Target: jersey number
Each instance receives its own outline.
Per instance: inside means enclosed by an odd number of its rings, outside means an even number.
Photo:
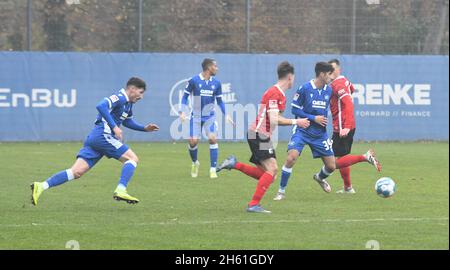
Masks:
[[[332,147],[333,142],[332,141],[331,139],[327,139],[327,140],[322,142],[324,146],[326,151],[330,150]]]

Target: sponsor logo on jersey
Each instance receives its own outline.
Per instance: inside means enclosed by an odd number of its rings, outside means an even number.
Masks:
[[[269,100],[269,109],[278,109],[278,101],[276,100]]]
[[[312,103],[312,108],[322,109],[326,109],[326,104],[328,104],[324,101],[320,100],[313,100]]]
[[[200,95],[203,96],[213,96],[214,92],[213,90],[201,89],[200,91]]]
[[[111,95],[109,98],[112,102],[113,103],[117,102],[119,99],[120,98],[116,95]]]

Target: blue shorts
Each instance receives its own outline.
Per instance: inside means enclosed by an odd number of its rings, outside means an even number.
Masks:
[[[89,134],[84,143],[84,146],[80,150],[76,158],[81,158],[85,160],[91,169],[104,155],[105,157],[119,159],[129,148],[127,145],[120,142],[117,138],[110,134],[100,133],[94,133]]]
[[[296,131],[292,136],[290,141],[288,145],[288,151],[295,149],[300,153],[301,153],[305,145],[309,145],[312,152],[313,158],[317,158],[327,156],[335,156],[332,147],[332,140],[328,138],[328,136],[325,132],[322,137],[318,137],[320,138],[310,136],[307,134],[300,131]]]
[[[190,137],[201,138],[202,136],[202,131],[204,127],[206,135],[207,136],[210,134],[217,134],[218,126],[217,122],[214,117],[209,118],[208,120],[202,121],[203,120],[197,118],[191,117],[190,122]]]

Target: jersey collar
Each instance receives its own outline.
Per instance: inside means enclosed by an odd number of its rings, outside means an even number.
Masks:
[[[199,73],[199,76],[201,80],[205,81],[205,79],[202,74],[203,73]],[[213,76],[210,76],[209,80],[207,81],[212,81]]]
[[[310,84],[311,84],[313,89],[318,89],[315,84],[314,81],[314,79],[312,79],[311,81],[310,79]]]
[[[337,77],[333,80],[333,82],[339,79],[344,78],[346,78],[342,75],[341,75]]]
[[[127,102],[129,102],[129,98],[125,90],[125,89],[122,88],[120,91],[126,98]]]
[[[284,97],[285,95],[284,91],[282,91],[282,90],[278,84],[275,84],[275,86],[283,95]]]

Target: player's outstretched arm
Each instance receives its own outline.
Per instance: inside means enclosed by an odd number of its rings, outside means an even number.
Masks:
[[[159,127],[155,124],[148,124],[147,126],[146,124],[145,130],[148,132],[158,131],[159,129]]]
[[[142,125],[137,123],[131,118],[127,118],[122,122],[124,126],[133,130],[139,131],[150,132],[159,130],[159,128],[157,125],[153,124],[149,124],[145,126]]]
[[[306,128],[310,125],[310,121],[309,120],[305,118],[293,119],[289,119],[282,116],[280,112],[272,111],[274,112],[269,112],[269,116],[271,120],[271,123],[275,123],[280,126],[298,125],[299,127]]]

